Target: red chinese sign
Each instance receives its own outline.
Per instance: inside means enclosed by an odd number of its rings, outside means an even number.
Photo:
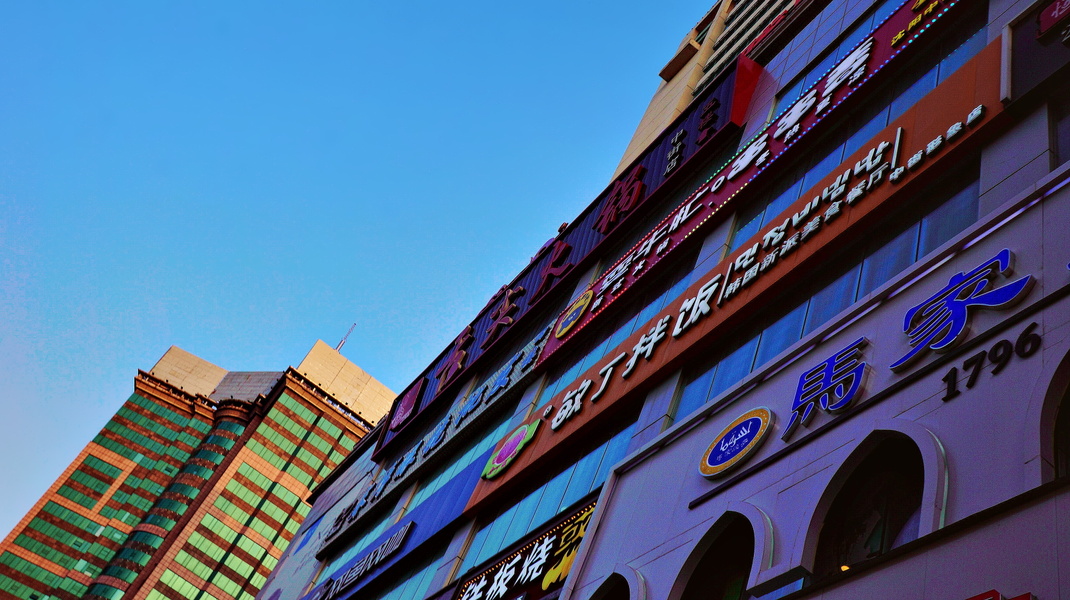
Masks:
[[[1056,0],[1043,9],[1038,16],[1038,22],[1039,26],[1038,37],[1043,35],[1061,24],[1065,23],[1070,15],[1070,0]]]

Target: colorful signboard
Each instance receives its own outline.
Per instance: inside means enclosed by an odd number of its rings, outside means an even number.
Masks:
[[[713,217],[760,174],[769,169],[779,157],[805,137],[817,125],[835,112],[835,108],[865,84],[956,4],[958,0],[907,0],[791,105],[757,134],[714,176],[664,219],[613,266],[591,284],[589,309],[582,314],[568,309],[559,317],[553,337],[548,341],[539,359],[541,363],[597,317],[599,313],[630,289],[692,235],[703,235],[720,221]],[[883,158],[871,154],[863,173],[878,180],[887,174],[877,170]],[[826,192],[843,191],[843,184],[838,180]],[[726,290],[730,282],[726,279],[721,286]],[[856,168],[854,176],[863,174]],[[884,146],[875,151],[883,154]]]
[[[516,474],[549,458],[562,440],[594,430],[602,413],[611,412],[617,401],[649,386],[655,375],[680,366],[685,354],[713,331],[753,310],[758,298],[781,292],[806,275],[802,265],[808,267],[835,250],[833,243],[848,231],[861,230],[890,210],[884,203],[898,190],[914,181],[944,156],[950,156],[1003,109],[999,101],[1000,46],[997,41],[986,48],[854,154],[783,213],[783,220],[758,233],[655,317],[549,401],[546,410],[530,417],[529,421],[552,418],[556,421],[541,429],[511,465],[492,481],[481,480],[468,506],[469,511],[509,483]]]
[[[928,351],[945,352],[953,348],[966,337],[970,317],[975,310],[1005,308],[1014,305],[1026,296],[1036,281],[1032,276],[1028,275],[998,287],[998,280],[1008,278],[1012,273],[1013,255],[1009,249],[1004,249],[995,256],[968,273],[961,272],[953,276],[945,287],[908,311],[904,320],[903,332],[909,335],[911,350],[889,367],[894,371],[902,371]]]
[[[536,421],[522,425],[507,436],[505,442],[491,455],[484,468],[482,475],[483,479],[492,479],[509,466],[534,436],[542,421]]]
[[[398,551],[415,524],[409,520],[405,525],[392,534],[387,539],[360,558],[354,565],[343,572],[336,578],[319,588],[313,600],[331,600],[347,590],[364,575],[373,570]]]
[[[342,518],[334,524],[326,537],[325,546],[329,544],[355,523],[360,516],[376,505],[379,499],[397,486],[406,485],[406,475],[428,460],[449,440],[461,434],[463,430],[529,373],[533,367],[538,353],[550,332],[548,328],[539,334],[478,385],[435,426],[401,456],[383,468],[376,476],[373,482],[365,488],[365,493],[346,509]],[[411,391],[422,389],[424,380],[420,379],[395,407],[395,416],[404,414],[399,408],[406,403],[404,399],[412,396]]]
[[[528,600],[537,600],[560,588],[569,574],[574,560],[585,534],[596,504],[591,503],[528,542],[504,559],[458,586],[455,598],[459,600],[510,600],[521,598]]]
[[[674,123],[667,132],[662,135],[570,225],[541,249],[523,271],[494,295],[476,318],[416,381],[427,381],[413,398],[397,404],[388,421],[391,425],[381,439],[379,452],[423,410],[453,383],[460,380],[465,372],[535,306],[576,265],[583,261],[627,220],[695,155],[729,125],[741,125],[761,71],[751,60],[742,58],[735,69],[705,91]]]
[[[766,408],[760,407],[744,413],[718,434],[703,456],[699,468],[700,473],[705,477],[712,479],[720,477],[741,464],[757,450],[765,440],[774,422],[773,413]]]
[[[329,600],[336,597],[353,596],[369,581],[414,550],[463,513],[466,502],[479,478],[487,453],[474,460],[440,488],[406,513],[403,521],[386,528],[380,536],[367,545],[367,549],[325,575],[326,579],[318,584],[302,600]],[[335,537],[338,543],[321,546],[315,555],[319,560],[328,562],[345,551],[344,538]],[[337,519],[346,525],[348,515],[345,511]],[[355,538],[346,540],[350,543],[355,542]]]

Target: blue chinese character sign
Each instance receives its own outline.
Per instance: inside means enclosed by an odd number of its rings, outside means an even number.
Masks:
[[[765,407],[754,409],[745,413],[736,419],[718,435],[705,453],[699,467],[700,472],[703,476],[713,479],[721,476],[737,466],[755,451],[764,441],[773,421],[773,414]]]
[[[1009,249],[1004,249],[995,256],[969,273],[959,273],[953,276],[943,289],[908,311],[904,320],[903,331],[909,336],[912,349],[904,356],[890,366],[893,371],[900,371],[922,356],[930,349],[937,352],[948,351],[967,336],[971,309],[1001,309],[1015,304],[1027,295],[1035,280],[1030,274],[1000,287],[995,287],[997,278],[1001,276],[1005,278],[1011,275],[1014,255]]]
[[[861,360],[862,350],[868,342],[863,336],[801,376],[792,406],[792,414],[781,438],[785,440],[791,437],[799,425],[807,426],[812,417],[815,404],[828,413],[840,412],[848,408],[861,390],[867,364]]]

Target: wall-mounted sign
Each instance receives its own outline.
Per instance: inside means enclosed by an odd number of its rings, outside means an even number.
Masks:
[[[1037,20],[1039,25],[1038,36],[1043,36],[1050,31],[1058,27],[1062,27],[1070,23],[1070,0],[1055,0],[1041,10]]]
[[[711,479],[720,477],[739,465],[755,452],[765,440],[775,417],[767,408],[762,407],[748,411],[736,419],[719,434],[705,452],[699,467],[700,474]]]
[[[860,396],[865,378],[867,363],[861,360],[862,350],[867,344],[867,340],[862,336],[815,367],[803,373],[800,379],[792,405],[792,414],[781,438],[788,441],[799,425],[808,426],[816,406],[827,413],[836,414],[844,411]]]
[[[522,451],[536,434],[542,421],[537,420],[519,427],[506,437],[505,443],[490,456],[482,473],[483,479],[492,479],[505,469]]]
[[[991,371],[992,377],[1000,374],[1008,365],[1014,356],[1024,359],[1034,355],[1041,348],[1042,338],[1036,331],[1039,323],[1033,322],[1019,336],[1014,344],[1008,339],[999,340],[987,351],[982,350],[966,359],[962,365],[963,371],[968,374],[964,385],[968,390],[977,384],[987,361],[992,363],[993,367]],[[962,393],[958,388],[959,378],[959,367],[952,367],[943,379],[946,385],[946,393],[941,399],[946,402],[954,399]]]
[[[595,503],[591,503],[525,544],[490,568],[467,580],[457,588],[456,598],[460,600],[511,600],[515,599],[536,600],[561,587],[569,573],[595,507]]]
[[[910,351],[890,366],[893,371],[902,371],[928,351],[945,352],[953,348],[965,338],[968,331],[969,318],[975,309],[1000,309],[1013,306],[1028,294],[1035,280],[1030,274],[996,288],[997,279],[1007,279],[1012,273],[1013,255],[1009,249],[1004,249],[992,258],[968,273],[959,273],[951,277],[945,287],[909,310],[904,320],[903,330],[909,337]]]
[[[722,170],[699,188],[591,285],[589,290],[593,295],[589,311],[581,315],[568,310],[559,317],[557,328],[568,332],[563,339],[556,336],[548,341],[540,357],[540,363],[597,317],[599,313],[628,290],[690,236],[713,228],[719,221],[712,218],[762,172],[766,171],[785,152],[834,111],[836,107],[860,88],[956,4],[957,0],[908,0],[903,4],[782,113],[757,134]],[[865,162],[833,183],[818,200],[835,200],[847,194],[847,178],[866,178],[865,185],[852,187],[847,203],[870,190],[891,175],[884,167],[887,141],[873,149]],[[755,250],[741,257],[735,270],[742,273],[734,282],[724,277],[721,294],[729,294],[750,282],[772,263],[755,264]],[[787,239],[789,252],[794,244],[812,235],[821,224],[820,216],[803,221],[793,220],[792,225],[802,236]],[[841,203],[835,203],[829,210],[836,211]],[[783,239],[785,231],[783,225],[778,234]],[[804,209],[803,218],[811,212]],[[763,239],[763,249],[769,244]]]
[[[406,485],[405,476],[432,457],[446,441],[458,435],[481,414],[492,406],[533,368],[539,351],[549,334],[549,327],[538,334],[526,345],[518,351],[461,401],[433,428],[420,440],[414,444],[400,457],[382,469],[360,497],[341,514],[326,535],[324,545],[331,544],[363,514],[373,507],[382,496],[399,485]],[[420,379],[412,390],[422,389],[424,380]],[[395,415],[403,414],[399,406],[395,406]],[[405,393],[406,398],[416,394]]]
[[[594,431],[603,414],[607,419],[620,399],[647,388],[653,378],[678,365],[697,343],[770,295],[778,294],[803,276],[842,235],[879,219],[896,191],[916,179],[943,156],[978,133],[1002,108],[999,102],[1000,46],[997,42],[989,45],[807,192],[767,228],[754,236],[704,278],[696,282],[665,308],[546,403],[546,408],[528,420],[551,419],[551,427],[543,428],[519,457],[493,480],[481,480],[468,506],[469,512],[502,489],[527,468],[540,468],[566,438]],[[944,115],[948,121],[932,119],[933,114]],[[961,120],[954,120],[947,115],[961,115]],[[829,405],[839,405],[830,398]]]
[[[313,600],[330,600],[345,591],[367,573],[373,570],[400,549],[414,525],[411,521],[365,555],[354,565],[341,574],[337,579],[330,580],[317,589]]]
[[[652,195],[676,175],[689,160],[720,131],[727,131],[729,124],[740,126],[761,72],[751,61],[741,61],[737,67],[701,94],[674,122],[673,132],[667,132],[656,139],[621,177],[614,181],[566,229],[539,251],[527,267],[493,296],[477,317],[456,339],[452,347],[445,351],[419,376],[429,381],[413,408],[414,417],[436,400],[441,392],[463,377],[466,371],[519,321],[578,264],[586,258],[606,239],[620,230],[620,225],[632,217]],[[377,454],[414,418],[399,420],[400,429],[384,431]],[[708,106],[724,107],[724,110],[702,110]]]

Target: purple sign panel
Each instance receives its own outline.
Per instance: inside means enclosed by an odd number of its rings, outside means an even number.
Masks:
[[[919,37],[956,4],[958,0],[907,0],[810,88],[752,139],[713,177],[699,188],[598,279],[560,316],[539,360],[544,360],[589,323],[604,309],[628,290],[694,233],[703,234],[719,221],[713,217],[754,179],[823,120],[835,113],[835,108],[864,85],[893,58]]]
[[[381,440],[380,449],[390,441],[490,348],[568,273],[643,205],[653,192],[659,188],[710,140],[729,123],[740,124],[761,70],[749,60],[742,60],[736,70],[727,74],[718,85],[712,86],[665,132],[567,228],[538,252],[528,267],[490,299],[479,315],[407,390],[402,402],[396,402],[388,421],[390,426]]]

